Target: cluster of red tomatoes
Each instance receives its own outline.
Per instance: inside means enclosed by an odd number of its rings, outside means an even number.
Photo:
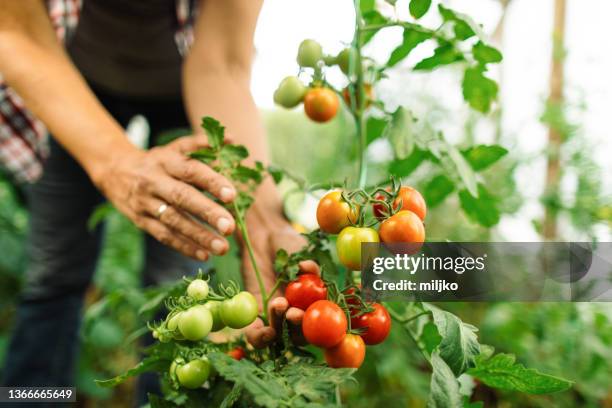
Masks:
[[[333,191],[326,194],[320,201],[317,208],[317,220],[321,230],[331,234],[338,234],[336,244],[338,256],[341,263],[351,270],[361,270],[361,244],[370,242],[401,243],[419,247],[425,241],[425,228],[423,222],[426,215],[426,204],[421,194],[414,188],[407,186],[401,186],[392,204],[393,214],[388,213],[383,203],[384,197],[379,195],[372,206],[373,214],[380,223],[378,231],[371,227],[355,226],[361,209],[351,205],[343,199],[341,191]]]
[[[340,104],[337,92],[326,84],[321,75],[321,67],[337,65],[347,75],[349,71],[349,64],[352,52],[350,48],[344,49],[337,56],[324,55],[321,45],[314,40],[306,39],[300,45],[298,50],[297,61],[301,68],[314,68],[313,80],[309,86],[305,86],[300,79],[295,76],[288,76],[282,80],[274,94],[274,102],[288,109],[293,108],[303,102],[305,114],[312,120],[321,123],[327,122],[336,116]],[[341,92],[347,105],[351,105],[350,93],[348,87]],[[368,98],[367,104],[373,98],[371,85],[365,83],[365,92]]]
[[[299,308],[305,311],[302,323],[302,330],[304,337],[308,343],[324,349],[325,360],[330,367],[337,368],[356,368],[360,367],[365,357],[365,345],[374,345],[383,342],[388,335],[391,327],[391,318],[385,307],[377,303],[363,307],[353,286],[340,296],[343,300],[338,303],[328,299],[328,290],[324,281],[317,274],[302,274],[288,284],[285,293],[286,298],[291,306]],[[338,304],[343,303],[344,308]],[[350,331],[349,324],[348,315],[350,319]]]

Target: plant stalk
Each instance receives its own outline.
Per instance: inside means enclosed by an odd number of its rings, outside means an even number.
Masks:
[[[363,111],[366,102],[365,99],[363,71],[363,65],[361,51],[361,37],[364,25],[360,10],[360,0],[354,0],[355,14],[356,19],[355,24],[355,33],[352,44],[354,50],[355,60],[353,64],[352,57],[349,62],[349,74],[356,73],[356,81],[351,89],[351,99],[351,109],[355,120],[357,135],[359,139],[358,188],[365,188],[367,179],[367,167],[366,158],[367,130],[364,121]]]

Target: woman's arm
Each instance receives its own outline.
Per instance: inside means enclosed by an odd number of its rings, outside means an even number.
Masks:
[[[202,142],[198,139],[185,139],[167,147],[144,152],[131,145],[121,127],[101,105],[71,62],[56,38],[43,2],[39,0],[0,0],[0,71],[9,85],[23,98],[28,108],[43,121],[54,137],[82,166],[99,189],[129,218],[161,241],[194,258],[207,259],[209,251],[220,254],[228,249],[227,241],[191,220],[186,212],[205,220],[223,234],[232,234],[235,222],[227,211],[202,195],[195,187],[207,190],[224,201],[231,201],[236,193],[231,183],[201,163],[186,158],[184,151],[195,148]],[[171,206],[159,218],[157,212],[163,202]]]

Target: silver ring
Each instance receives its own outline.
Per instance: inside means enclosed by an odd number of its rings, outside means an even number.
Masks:
[[[159,219],[162,215],[168,208],[168,206],[166,203],[162,203],[159,207],[157,211],[157,218]]]

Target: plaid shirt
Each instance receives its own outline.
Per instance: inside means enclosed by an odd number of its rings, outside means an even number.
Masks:
[[[42,173],[42,162],[48,156],[47,131],[43,123],[32,114],[25,106],[20,96],[3,81],[0,74],[0,165],[6,168],[18,182],[32,182],[39,178]],[[47,0],[47,7],[49,15],[59,41],[63,42],[73,34],[77,26],[83,0]],[[192,25],[195,12],[194,0],[176,0],[176,8],[178,28],[175,34],[175,41],[182,56],[187,52],[193,40],[193,34]]]

